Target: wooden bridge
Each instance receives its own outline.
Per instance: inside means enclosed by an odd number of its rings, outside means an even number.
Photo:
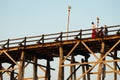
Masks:
[[[4,77],[5,74],[9,75],[7,80],[51,80],[55,79],[51,75],[51,70],[55,70],[56,71],[55,69],[51,67],[50,62],[55,60],[53,59],[55,58],[59,58],[59,62],[58,72],[57,76],[57,80],[96,80],[105,80],[105,78],[107,78],[108,74],[112,74],[114,80],[118,80],[118,76],[120,79],[120,56],[119,52],[120,48],[120,32],[119,34],[120,25],[117,25],[113,26],[107,26],[108,30],[108,36],[97,37],[93,39],[92,37],[91,39],[91,29],[80,30],[65,32],[56,33],[52,34],[45,34],[37,36],[35,36],[20,38],[4,40],[0,41],[0,80],[5,80]],[[30,65],[27,64],[32,64],[33,66],[33,76],[30,77],[32,78],[26,78],[24,77],[25,73],[25,69]],[[38,76],[38,68],[42,70],[45,74],[42,76]],[[40,64],[39,65],[38,60],[44,60],[42,59],[46,60],[46,65]],[[67,72],[66,71],[65,67],[69,67],[70,69],[67,75],[63,73]],[[2,65],[6,63],[9,64],[7,68]],[[77,60],[76,56],[79,56],[78,55],[82,57],[78,58],[81,60]],[[95,77],[93,79],[93,76],[97,76]],[[68,63],[65,62],[68,61]],[[67,36],[65,35],[68,34]]]

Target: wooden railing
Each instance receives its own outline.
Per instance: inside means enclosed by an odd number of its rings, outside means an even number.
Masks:
[[[91,38],[92,29],[83,29],[85,30],[80,29],[80,30],[73,31],[69,31],[68,33],[68,37],[67,34],[67,32],[63,32],[51,34],[45,34],[37,36],[33,36],[20,38],[12,39],[4,40],[0,41],[0,49],[6,49],[6,48],[8,49],[12,47],[27,46],[27,45],[38,44],[53,43],[51,42],[61,41],[61,42],[66,40],[70,40],[79,39]],[[114,26],[107,26],[108,30],[108,36],[112,35],[116,35],[116,34],[120,29],[120,25],[116,25]],[[99,27],[98,30],[100,29]]]

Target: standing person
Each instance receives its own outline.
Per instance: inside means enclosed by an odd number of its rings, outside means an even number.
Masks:
[[[104,27],[104,36],[107,37],[108,35],[108,30],[106,24]]]
[[[104,30],[103,25],[100,29],[100,31],[98,33],[98,37],[103,37],[104,35],[103,28]]]
[[[97,36],[96,25],[95,26],[94,22],[90,23],[92,24],[92,38],[98,37]]]

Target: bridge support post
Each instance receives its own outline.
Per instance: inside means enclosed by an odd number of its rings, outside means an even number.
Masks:
[[[114,60],[117,59],[117,50],[115,48],[114,53]],[[117,70],[117,62],[114,62],[114,70],[118,71]],[[114,72],[114,80],[117,80],[117,74],[118,73]]]
[[[102,68],[102,62],[99,63],[98,72],[98,79],[96,80],[101,80]],[[103,54],[99,54],[102,56],[100,58],[104,57],[103,56]]]
[[[106,65],[104,64],[102,64],[102,80],[105,80],[106,74]],[[105,57],[103,60],[105,61]],[[103,54],[102,56],[104,56]]]
[[[104,64],[101,62],[99,63],[98,72],[98,80],[102,80],[100,79],[104,80],[105,78],[105,64]],[[106,51],[105,53],[105,44],[103,40],[102,40],[101,44],[100,57],[101,58],[105,55]],[[101,60],[102,61],[105,60],[105,57]],[[102,76],[102,77],[101,78],[101,76]]]
[[[90,70],[87,74],[87,80],[90,80]],[[85,62],[88,62],[88,58],[90,57],[85,56]],[[89,70],[89,66],[90,65],[86,64],[86,70]]]
[[[45,74],[45,80],[50,80],[50,75],[51,77],[50,72],[50,62],[51,61],[47,60],[47,66]]]
[[[60,56],[59,61],[59,69],[58,80],[64,80],[64,67],[61,67],[60,65],[64,65],[63,60],[64,56],[63,53],[63,49],[61,45],[59,48],[59,54]]]
[[[14,70],[12,70],[10,78],[10,80],[15,80],[14,75]],[[14,68],[15,64],[12,64],[11,67]]]
[[[75,64],[74,66],[70,66],[70,69],[72,75],[71,77],[71,80],[76,80],[76,72],[75,72],[74,72],[75,68]],[[71,64],[75,62],[74,55],[71,55]],[[73,74],[72,74],[73,72],[75,73]]]
[[[76,67],[74,64],[73,69],[73,73],[75,71]],[[76,71],[74,74],[74,80],[76,80]],[[75,63],[75,58],[73,56],[73,63]]]
[[[82,68],[82,73],[85,73],[85,65],[83,63]],[[83,80],[86,80],[86,75],[84,75],[83,78]],[[84,63],[84,59],[81,59],[81,62]]]
[[[37,73],[37,58],[34,54],[33,61],[34,64],[33,65],[33,80],[38,80]]]
[[[0,74],[0,80],[3,80],[3,75],[1,71]],[[2,63],[0,61],[0,70],[2,70]]]
[[[18,80],[22,80],[24,77],[24,55],[25,55],[24,51],[22,51],[20,61],[19,72],[18,76]]]

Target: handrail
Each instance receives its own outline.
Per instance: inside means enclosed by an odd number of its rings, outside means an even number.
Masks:
[[[35,44],[39,44],[43,43],[41,44],[48,43],[49,43],[57,41],[63,41],[67,40],[66,36],[67,37],[68,37],[68,39],[68,40],[79,39],[90,38],[92,33],[92,29],[83,29],[85,30],[80,29],[80,30],[73,31],[69,31],[68,34],[68,36],[66,35],[67,33],[67,32],[63,32],[50,34],[46,34],[35,36],[31,36],[20,38],[11,39],[5,40],[0,41],[0,44],[1,48],[0,49],[4,49],[5,48],[9,49],[10,47],[25,46]],[[114,26],[107,26],[109,34],[108,32],[108,34],[111,35],[115,35],[120,28],[120,25],[116,25]],[[99,27],[98,29],[100,29]]]

